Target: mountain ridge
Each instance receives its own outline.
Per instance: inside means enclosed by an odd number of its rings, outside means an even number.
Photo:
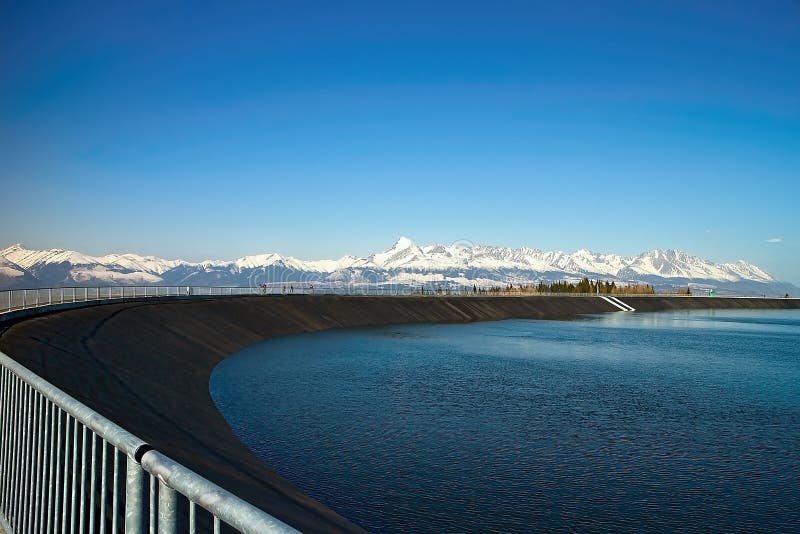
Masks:
[[[517,248],[459,243],[451,245],[432,244],[421,246],[402,235],[392,246],[364,258],[346,255],[338,259],[304,260],[274,252],[245,256],[232,260],[208,260],[193,262],[177,259],[170,260],[130,253],[95,256],[58,248],[43,250],[29,249],[18,243],[0,250],[3,269],[0,273],[0,288],[20,287],[35,280],[41,285],[55,286],[70,285],[251,285],[296,282],[343,284],[434,284],[450,286],[535,283],[539,281],[570,280],[584,278],[611,280],[620,283],[645,283],[660,287],[676,287],[690,284],[759,293],[798,289],[791,285],[777,280],[762,268],[743,260],[724,263],[715,263],[677,249],[655,249],[627,257],[612,253],[597,253],[583,247],[573,252],[547,251],[530,247]]]

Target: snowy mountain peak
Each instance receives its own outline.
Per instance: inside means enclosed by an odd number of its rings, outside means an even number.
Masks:
[[[238,269],[247,268],[265,267],[280,262],[285,262],[285,258],[279,254],[275,253],[267,253],[253,256],[247,256],[236,259],[233,263]],[[221,262],[207,262],[210,263],[215,263],[219,264]]]
[[[415,246],[414,242],[406,236],[400,236],[391,249],[398,250],[405,249],[410,247]]]
[[[111,254],[95,257],[64,249],[30,250],[18,243],[0,251],[5,281],[0,277],[0,287],[24,287],[86,284],[95,285],[144,284],[247,285],[256,280],[288,279],[357,283],[401,283],[408,280],[449,280],[457,284],[526,283],[548,280],[588,278],[644,283],[672,287],[692,282],[706,284],[725,284],[729,287],[755,287],[760,284],[780,284],[766,271],[742,260],[719,264],[689,254],[677,249],[654,249],[632,257],[594,252],[584,247],[573,252],[545,251],[529,247],[513,248],[471,244],[460,242],[450,245],[433,244],[420,247],[406,236],[401,236],[390,248],[367,257],[344,256],[338,260],[304,260],[274,252],[242,257],[234,260],[212,260],[194,263],[133,254]]]
[[[0,256],[6,257],[10,254],[21,250],[25,250],[26,248],[22,243],[17,243],[0,250]]]
[[[379,267],[400,267],[408,264],[423,258],[425,254],[414,242],[405,236],[401,236],[394,244],[391,248],[383,252],[372,255],[369,259],[374,264]]]

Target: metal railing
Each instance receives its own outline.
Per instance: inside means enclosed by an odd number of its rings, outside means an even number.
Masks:
[[[357,284],[345,285],[298,283],[287,283],[252,287],[194,286],[130,286],[41,288],[8,290],[0,291],[0,314],[21,310],[62,304],[106,302],[125,299],[210,297],[270,295],[317,294],[368,296],[519,296],[596,296],[596,293],[542,293],[516,290],[508,291],[503,288],[462,286],[439,287],[434,285],[382,284]],[[616,296],[706,296],[706,294],[686,295],[668,294],[635,294],[615,293]]]
[[[328,283],[289,282],[266,284],[256,287],[203,286],[122,286],[41,288],[6,290],[0,291],[0,320],[5,313],[48,306],[81,303],[100,303],[126,299],[214,297],[295,295],[409,296],[530,297],[544,296],[573,297],[602,296],[607,293],[582,293],[523,291],[514,288],[509,291],[503,286],[480,286],[440,285],[430,282],[423,284],[356,283],[352,284]],[[615,292],[611,296],[624,297],[695,297],[776,298],[784,298],[784,295],[759,295],[711,294],[698,290],[694,294]]]
[[[107,287],[67,287],[20,289],[0,291],[0,313],[54,305],[90,302],[100,302],[124,299],[162,298],[168,297],[207,296],[235,296],[259,294],[260,288],[253,288],[169,286],[109,286]]]
[[[292,528],[156,451],[143,441],[100,415],[0,352],[0,532],[69,534],[80,533],[138,533],[221,532],[223,527],[247,533],[280,532],[297,532]]]

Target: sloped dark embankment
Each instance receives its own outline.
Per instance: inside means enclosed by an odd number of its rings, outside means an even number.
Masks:
[[[0,349],[35,372],[187,466],[303,531],[350,531],[358,528],[294,488],[263,464],[240,443],[215,408],[208,391],[208,379],[215,365],[226,357],[251,344],[270,337],[333,328],[406,323],[483,321],[513,318],[569,318],[580,314],[617,311],[602,299],[590,297],[473,298],[457,297],[372,297],[295,296],[289,297],[251,297],[145,303],[122,303],[74,309],[22,321],[5,328],[0,339]],[[623,299],[641,311],[712,308],[797,308],[800,301],[756,299],[631,297]]]

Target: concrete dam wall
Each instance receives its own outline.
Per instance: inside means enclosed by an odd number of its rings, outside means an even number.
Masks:
[[[0,349],[37,374],[198,473],[300,530],[311,532],[358,531],[358,527],[307,496],[268,468],[240,443],[216,409],[208,391],[208,381],[214,367],[225,358],[254,343],[277,336],[335,328],[411,323],[457,323],[515,318],[544,319],[568,319],[583,314],[619,311],[613,304],[596,297],[371,297],[301,295],[277,297],[243,297],[151,302],[126,302],[67,310],[0,325]],[[780,309],[800,307],[799,300],[690,297],[620,297],[626,303],[640,311],[688,309]]]

